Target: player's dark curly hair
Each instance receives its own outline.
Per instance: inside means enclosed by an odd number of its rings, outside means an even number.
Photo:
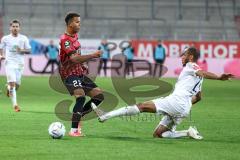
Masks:
[[[69,25],[74,17],[79,17],[81,16],[77,13],[74,12],[70,12],[66,14],[68,15],[65,16],[65,21],[66,25]]]
[[[189,47],[186,51],[188,54],[193,55],[193,59],[195,62],[200,58],[200,54],[199,50],[194,47]]]

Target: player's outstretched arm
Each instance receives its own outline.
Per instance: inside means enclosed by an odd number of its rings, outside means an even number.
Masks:
[[[0,49],[0,62],[2,59],[6,59],[5,58],[3,54],[3,49]]]
[[[98,50],[94,52],[86,55],[74,54],[73,53],[70,57],[70,60],[75,63],[82,63],[94,58],[98,58],[102,55],[102,51]]]
[[[22,49],[18,47],[17,49],[17,53],[18,52],[21,54],[30,54],[31,52],[31,50],[29,49]]]
[[[196,75],[207,79],[220,80],[229,80],[230,78],[234,78],[234,75],[230,74],[225,74],[225,73],[219,76],[213,73],[201,70],[200,70],[196,72]]]
[[[192,97],[192,104],[195,104],[201,100],[201,92],[198,92],[197,94]]]

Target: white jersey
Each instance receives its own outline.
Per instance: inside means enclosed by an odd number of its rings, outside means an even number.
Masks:
[[[194,95],[196,95],[200,90],[201,92],[202,81],[203,83],[203,78],[196,75],[196,72],[200,70],[200,68],[196,63],[188,62],[181,72],[178,79],[173,92],[172,94],[177,96],[186,97],[191,97]]]
[[[31,49],[28,38],[25,36],[20,34],[19,33],[17,37],[15,37],[11,34],[5,36],[1,39],[1,43],[0,48],[4,50],[5,54],[5,59],[6,57],[5,64],[7,67],[16,68],[23,68],[24,66],[24,55],[17,52],[17,50],[18,46],[21,49]]]
[[[153,100],[157,110],[157,113],[163,114],[167,113],[167,115],[171,116],[171,118],[177,121],[174,123],[178,123],[179,122],[176,122],[181,120],[181,118],[185,117],[189,114],[192,104],[191,100],[193,96],[197,94],[201,89],[203,78],[196,75],[196,72],[200,70],[200,67],[195,63],[188,62],[181,72],[178,79],[174,89],[173,93],[168,96],[164,98],[160,98]]]
[[[180,104],[182,104],[182,108],[183,106],[185,111],[187,111],[191,109],[192,103],[191,101],[193,96],[197,94],[200,90],[201,91],[203,80],[203,78],[196,75],[196,72],[200,70],[201,70],[199,66],[196,63],[188,62],[181,72],[179,76],[173,92],[170,96],[175,98],[179,103]]]

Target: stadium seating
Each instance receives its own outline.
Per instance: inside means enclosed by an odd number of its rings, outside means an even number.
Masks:
[[[81,38],[100,38],[104,37],[111,38],[153,38],[191,40],[239,40],[239,34],[234,20],[234,16],[237,15],[240,7],[240,3],[232,3],[235,1],[211,0],[208,1],[208,8],[206,8],[206,1],[186,0],[180,0],[180,5],[178,0],[154,0],[150,1],[142,0],[133,0],[129,1],[123,0],[66,0],[68,1],[60,0],[40,0],[0,0],[0,8],[2,8],[3,18],[3,28],[4,34],[8,32],[9,21],[14,18],[17,18],[21,20],[23,24],[23,32],[32,37],[56,37],[64,31],[64,21],[63,21],[65,13],[69,11],[76,11],[80,13],[83,20],[81,34]]]

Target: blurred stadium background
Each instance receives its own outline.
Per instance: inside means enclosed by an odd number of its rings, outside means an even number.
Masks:
[[[19,19],[22,24],[22,33],[31,38],[32,54],[36,56],[26,58],[26,67],[32,58],[32,68],[43,68],[48,60],[42,55],[51,38],[57,45],[59,37],[65,30],[64,18],[65,14],[70,11],[74,11],[80,13],[82,22],[80,34],[80,38],[82,45],[83,54],[97,49],[102,39],[107,39],[118,44],[124,40],[133,40],[134,59],[146,59],[151,62],[153,61],[153,50],[147,47],[154,48],[158,40],[161,39],[166,50],[167,58],[165,64],[169,70],[165,76],[168,77],[176,77],[177,70],[181,67],[178,58],[182,50],[187,46],[193,45],[200,49],[201,53],[201,60],[208,65],[203,68],[218,73],[225,71],[233,73],[240,76],[240,71],[237,71],[240,66],[240,62],[234,58],[240,57],[240,43],[238,42],[240,34],[240,0],[203,0],[199,1],[193,0],[133,0],[129,1],[123,0],[43,0],[0,0],[0,36],[9,33],[9,22],[13,19]],[[24,74],[29,75],[35,74],[27,67]],[[111,55],[121,53],[119,46]],[[174,62],[176,64],[175,68],[170,68]],[[3,75],[3,67],[0,72]]]
[[[81,33],[81,38],[145,38],[171,40],[226,40],[235,41],[239,40],[240,22],[240,5],[239,0],[202,0],[200,1],[194,0],[111,0],[40,0],[0,0],[1,18],[0,28],[1,33],[8,33],[8,24],[11,19],[17,18],[23,22],[23,33],[35,38],[46,37],[56,37],[65,30],[63,21],[65,13],[69,11],[76,11],[80,13],[83,23]]]

